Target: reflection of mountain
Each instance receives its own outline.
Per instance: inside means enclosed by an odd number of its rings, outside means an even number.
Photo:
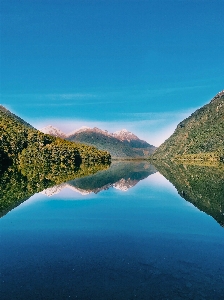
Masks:
[[[139,182],[138,180],[124,179],[123,178],[121,179],[117,182],[113,184],[113,187],[116,189],[123,191],[129,191],[127,190],[134,186]]]
[[[49,197],[50,197],[59,193],[63,190],[63,189],[68,188],[83,195],[91,194],[90,193],[90,192],[76,188],[75,188],[67,183],[62,183],[62,184],[51,187],[46,189],[41,192],[43,194]]]
[[[130,162],[126,161],[119,161],[113,162],[109,169],[98,172],[96,174],[92,175],[82,178],[78,178],[74,180],[69,181],[65,184],[45,190],[44,193],[49,196],[57,193],[63,188],[69,188],[73,190],[82,194],[87,194],[91,192],[97,193],[108,188],[113,187],[120,190],[125,191],[134,186],[141,180],[156,172],[156,168],[145,161],[140,162],[134,161]]]
[[[81,165],[75,169],[71,170],[72,169],[67,170],[59,166],[55,165],[55,169],[51,168],[49,170],[45,169],[45,172],[39,174],[39,169],[35,169],[29,170],[23,169],[22,172],[18,171],[16,167],[11,167],[6,171],[1,174],[0,193],[0,216],[4,215],[9,211],[17,206],[29,198],[34,194],[42,191],[50,187],[54,190],[54,186],[71,179],[77,178],[93,174],[98,171],[108,168],[108,165],[103,165],[101,164],[95,165]]]
[[[220,164],[219,166],[188,165],[180,165],[172,163],[163,162],[159,165],[156,161],[156,167],[160,173],[164,175],[176,188],[179,194],[186,200],[190,202],[199,209],[210,215],[219,223],[224,227],[224,166]]]

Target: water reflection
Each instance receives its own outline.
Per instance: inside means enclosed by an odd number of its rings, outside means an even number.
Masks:
[[[177,164],[173,162],[157,162],[156,167],[160,173],[166,177],[175,187],[181,197],[190,202],[199,209],[207,214],[211,216],[222,226],[224,226],[224,165],[222,164],[213,165],[187,164]]]
[[[29,198],[36,193],[40,192],[47,188],[52,187],[56,185],[64,182],[71,179],[78,178],[92,174],[96,173],[98,171],[103,170],[109,168],[109,164],[92,164],[90,165],[82,164],[73,169],[69,169],[63,168],[59,165],[55,165],[55,166],[48,169],[46,168],[44,172],[40,172],[39,169],[32,168],[24,169],[18,169],[17,166],[11,166],[6,170],[1,173],[0,192],[0,216],[4,215],[9,211],[17,206]]]
[[[136,185],[139,181],[144,179],[153,174],[157,171],[154,166],[146,161],[116,161],[111,164],[109,169],[101,171],[89,176],[72,180],[60,185],[49,188],[43,191],[46,195],[51,196],[60,192],[64,188],[69,188],[74,191],[84,195],[88,194],[92,192],[96,194],[101,191],[106,190],[112,187],[124,191],[128,191],[132,187]]]
[[[156,169],[147,162],[115,162],[107,169],[101,169],[96,174],[90,173],[101,166],[89,166],[86,170],[88,176],[81,178],[68,177],[66,185],[73,189],[82,193],[98,192],[111,187],[126,191],[122,193],[113,190],[90,197],[80,196],[83,200],[91,197],[91,201],[64,201],[60,194],[50,199],[40,194],[34,197],[39,199],[30,205],[25,205],[0,219],[1,237],[1,299],[10,299],[133,299],[222,299],[224,292],[223,262],[224,231],[213,219],[195,209],[179,197],[175,190],[163,176],[155,173]],[[223,167],[187,166],[166,163],[156,168],[174,184],[181,196],[214,217],[222,225],[223,199]],[[42,191],[52,194],[65,185],[59,185],[61,179],[57,172],[51,175],[52,180],[46,174],[44,180],[40,179],[41,174],[28,177],[18,171],[11,169],[2,174],[0,191],[6,211],[13,206],[28,198],[32,193]],[[151,174],[138,188],[128,189]],[[77,170],[76,175],[81,176],[85,170]]]
[[[123,191],[127,191],[139,182],[158,171],[175,186],[180,196],[191,203],[200,210],[211,216],[222,226],[224,226],[224,168],[223,164],[215,166],[189,165],[176,164],[173,162],[156,162],[156,167],[145,161],[114,161],[110,167],[107,165],[82,165],[74,170],[67,171],[59,168],[51,169],[51,172],[39,173],[38,170],[19,170],[15,167],[11,167],[1,174],[0,195],[0,216],[4,215],[9,211],[31,197],[35,193],[41,192],[49,196],[55,195],[65,188],[68,188],[83,195],[91,193],[97,194],[101,191],[106,190],[112,187]]]

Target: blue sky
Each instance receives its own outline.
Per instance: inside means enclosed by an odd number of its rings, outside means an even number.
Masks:
[[[224,48],[224,1],[188,0],[159,0],[155,1],[145,0],[88,0],[31,0],[1,0],[1,103],[12,111],[39,128],[50,123],[67,132],[84,125],[97,126],[112,132],[125,127],[153,144],[158,145],[173,132],[178,122],[209,101],[217,93],[224,88],[224,62],[223,58]]]

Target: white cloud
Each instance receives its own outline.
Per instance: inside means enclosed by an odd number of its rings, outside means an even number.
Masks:
[[[92,99],[103,100],[103,103],[125,103],[131,99],[135,99],[135,98],[143,100],[145,99],[149,100],[150,99],[159,98],[171,94],[175,95],[189,90],[189,91],[197,89],[200,90],[206,88],[208,88],[208,84],[202,84],[202,82],[198,82],[201,84],[196,85],[188,82],[183,86],[176,86],[155,88],[148,87],[147,85],[140,87],[134,87],[126,86],[112,89],[103,87],[99,87],[88,91],[68,92],[56,93],[38,93],[16,94],[9,94],[1,95],[1,97],[7,100],[12,99],[18,98],[27,106],[39,106],[46,105],[46,101],[50,101],[50,105],[64,106],[66,103],[60,101],[66,100],[68,101],[66,104],[67,106],[71,101],[78,100],[88,100]],[[32,103],[28,100],[33,99]],[[81,105],[84,103],[75,103]],[[59,101],[60,102],[55,103],[55,101]]]

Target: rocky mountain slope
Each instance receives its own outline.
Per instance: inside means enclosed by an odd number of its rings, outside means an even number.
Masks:
[[[92,128],[94,129],[91,129],[75,133],[67,138],[67,140],[74,142],[79,142],[87,145],[91,145],[96,147],[99,149],[107,151],[111,154],[112,157],[137,157],[137,155],[135,151],[130,147],[129,147],[124,143],[118,139],[110,135],[106,134],[101,130],[97,128]]]
[[[149,154],[151,154],[156,148],[145,141],[138,138],[137,136],[125,129],[120,130],[122,131],[116,131],[111,135],[118,139],[122,141],[127,145],[133,148],[142,148],[149,149]]]
[[[82,143],[87,145],[94,146],[101,150],[108,151],[112,157],[117,158],[130,158],[147,157],[155,151],[156,147],[155,147],[140,139],[135,135],[125,129],[113,133],[109,133],[108,131],[97,128],[98,127],[91,128],[83,126],[79,129],[69,134],[65,138],[70,141]],[[45,127],[45,132],[54,135],[62,134],[60,130],[51,126],[48,126],[49,130],[48,132]]]
[[[183,159],[190,160],[194,159],[203,160],[224,160],[224,91],[221,91],[212,99],[210,103],[197,110],[190,116],[178,124],[178,125],[174,133],[157,149],[153,155],[153,159]]]

